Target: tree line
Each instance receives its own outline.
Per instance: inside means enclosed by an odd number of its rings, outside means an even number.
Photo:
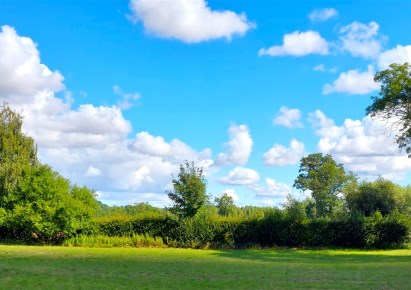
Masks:
[[[355,247],[378,247],[398,245],[408,241],[411,224],[411,186],[402,187],[381,177],[374,181],[363,181],[333,160],[332,156],[319,153],[311,154],[301,159],[299,173],[294,182],[294,187],[303,192],[309,193],[309,197],[301,201],[289,195],[281,208],[272,208],[251,206],[237,207],[228,193],[211,200],[207,192],[207,183],[203,169],[188,161],[180,165],[178,176],[172,176],[172,189],[166,192],[172,205],[168,208],[160,209],[145,203],[123,206],[107,206],[96,200],[95,191],[72,184],[49,166],[41,163],[37,157],[37,149],[33,139],[22,133],[22,116],[3,103],[0,113],[0,238],[28,241],[59,242],[81,235],[127,236],[139,234],[162,238],[167,245],[195,247],[207,245],[228,247],[259,246],[332,246]],[[387,70],[377,73],[375,79],[382,83],[380,97],[373,97],[373,104],[366,109],[368,114],[388,119],[397,116],[397,141],[400,148],[405,148],[409,154],[409,135],[411,131],[411,68],[407,63],[402,65],[394,64]]]

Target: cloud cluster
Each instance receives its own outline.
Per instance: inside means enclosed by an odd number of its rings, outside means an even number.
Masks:
[[[247,168],[241,167],[236,167],[225,176],[220,179],[220,183],[224,185],[247,185],[254,184],[258,182],[260,178],[259,174],[255,170]]]
[[[267,48],[263,48],[258,51],[260,56],[266,55],[273,56],[282,56],[286,55],[295,56],[299,57],[311,54],[317,54],[324,55],[328,54],[329,50],[329,44],[318,32],[314,31],[308,31],[304,32],[296,31],[292,33],[284,35],[283,40],[283,44],[280,46],[274,46]]]
[[[131,19],[134,23],[141,21],[147,31],[159,37],[177,39],[187,43],[196,43],[221,38],[231,39],[233,35],[242,35],[256,26],[248,20],[245,14],[237,14],[231,11],[216,11],[211,9],[206,0],[183,0],[163,1],[141,0],[130,0],[130,8],[132,13]]]
[[[345,165],[347,169],[352,171],[361,177],[367,179],[374,179],[380,176],[394,180],[399,180],[403,178],[407,171],[411,169],[411,161],[404,152],[399,150],[392,135],[388,134],[385,129],[386,123],[379,120],[373,120],[368,116],[360,120],[346,119],[341,126],[337,126],[332,119],[326,117],[323,112],[318,110],[310,115],[310,119],[316,130],[317,135],[321,138],[318,143],[318,150],[325,154],[331,154],[335,160]]]

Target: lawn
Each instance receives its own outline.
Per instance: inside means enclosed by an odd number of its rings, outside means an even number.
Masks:
[[[328,250],[233,250],[229,251],[211,250],[133,248],[85,248],[18,246],[0,245],[0,289],[202,289],[206,288],[223,289],[276,289],[280,288],[365,289],[411,289],[411,250],[368,251]]]

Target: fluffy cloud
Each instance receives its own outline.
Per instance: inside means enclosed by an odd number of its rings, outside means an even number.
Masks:
[[[274,118],[273,123],[273,124],[277,125],[281,125],[291,129],[292,128],[302,128],[303,126],[301,122],[300,123],[301,115],[301,111],[298,109],[290,109],[285,106],[282,106],[278,115]]]
[[[352,171],[362,177],[368,179],[374,179],[380,176],[390,179],[399,180],[403,178],[407,171],[411,169],[411,161],[404,152],[399,150],[392,136],[386,133],[385,127],[386,123],[379,120],[374,120],[367,116],[361,120],[356,120],[346,119],[341,126],[335,125],[333,121],[325,116],[321,111],[317,111],[311,115],[311,120],[316,128],[316,132],[320,139],[318,143],[318,150],[325,154],[331,154],[336,161],[344,164],[347,169]]]
[[[52,72],[48,67],[41,63],[39,53],[35,44],[29,37],[21,37],[16,33],[15,29],[9,26],[2,26],[0,34],[0,94],[1,98],[14,103],[25,103],[28,96],[35,95],[37,92],[46,90],[53,91],[60,91],[64,88],[63,81],[63,76],[57,71]]]
[[[411,63],[411,45],[405,46],[397,45],[396,47],[390,50],[385,51],[381,53],[378,60],[380,69],[387,69],[391,63],[404,63],[406,62]]]
[[[308,16],[311,21],[319,22],[326,21],[338,15],[338,11],[332,8],[323,8],[325,9],[321,9],[313,10]]]
[[[253,141],[250,135],[248,127],[245,125],[237,125],[233,124],[228,130],[230,140],[225,144],[226,148],[226,153],[220,153],[217,157],[216,162],[215,162],[217,166],[234,164],[235,165],[243,165],[247,163],[252,150]]]
[[[283,40],[283,44],[280,46],[273,46],[269,48],[263,48],[259,50],[259,55],[281,56],[285,55],[298,56],[303,56],[311,54],[319,54],[324,55],[328,54],[328,47],[329,45],[326,40],[322,38],[318,32],[314,31],[310,31],[302,32],[296,31],[292,33],[284,35]]]
[[[374,81],[374,70],[372,65],[369,65],[367,71],[362,72],[358,70],[349,70],[348,72],[344,72],[339,75],[338,79],[331,84],[324,85],[323,90],[323,94],[337,93],[358,94],[367,94],[375,90],[379,89],[379,84]]]
[[[371,22],[367,25],[359,22],[354,22],[350,24],[341,28],[339,32],[343,35],[340,38],[342,44],[341,49],[348,52],[352,55],[356,57],[360,57],[368,59],[378,57],[381,50],[381,40],[377,39],[378,29],[379,31],[379,25],[375,22]]]
[[[236,167],[225,176],[220,179],[220,183],[224,185],[249,185],[254,184],[259,181],[259,175],[255,170],[247,168],[241,167]]]
[[[257,198],[282,198],[284,197],[291,192],[291,191],[290,187],[286,184],[280,183],[270,178],[266,178],[265,181],[265,185],[256,184],[254,185],[249,186],[249,190],[250,189],[255,193]]]
[[[231,11],[215,11],[210,8],[205,0],[185,0],[163,1],[141,0],[130,0],[130,8],[132,12],[131,19],[134,23],[141,21],[147,31],[159,37],[166,38],[174,38],[189,43],[196,43],[209,40],[221,38],[231,39],[232,35],[242,35],[256,25],[248,21],[245,14],[237,14]]]
[[[63,89],[62,77],[60,73],[51,71],[39,59],[40,54],[31,38],[19,36],[12,27],[3,27],[0,37],[0,76],[0,101],[6,101],[15,109],[21,110],[24,116],[23,130],[34,139],[39,146],[39,157],[43,163],[48,164],[75,183],[88,186],[97,190],[101,199],[111,203],[131,203],[141,201],[149,201],[156,205],[162,206],[166,204],[167,197],[164,191],[170,188],[171,173],[178,173],[179,164],[188,159],[203,167],[207,175],[212,162],[210,149],[197,151],[178,139],[167,142],[161,137],[153,136],[146,132],[139,133],[133,138],[127,137],[132,130],[130,122],[123,117],[121,109],[116,106],[95,106],[85,103],[74,110],[69,93],[66,99],[58,98],[54,93]],[[114,91],[128,97],[120,89],[115,87]]]
[[[268,151],[263,155],[264,165],[275,166],[293,165],[298,163],[301,158],[304,154],[304,143],[300,142],[293,138],[290,143],[290,147],[288,148],[278,144],[276,144]]]

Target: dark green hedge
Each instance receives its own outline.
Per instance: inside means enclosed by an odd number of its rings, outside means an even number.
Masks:
[[[357,248],[378,248],[395,247],[407,241],[409,231],[406,222],[398,218],[382,217],[374,217],[340,220],[294,220],[281,213],[277,212],[260,219],[244,220],[240,219],[202,216],[189,219],[179,220],[169,216],[163,216],[147,218],[118,218],[114,217],[95,220],[95,234],[114,236],[130,235],[134,233],[139,234],[147,234],[151,236],[160,236],[169,246],[180,247],[211,247],[241,248],[254,246],[269,247],[334,247]]]

